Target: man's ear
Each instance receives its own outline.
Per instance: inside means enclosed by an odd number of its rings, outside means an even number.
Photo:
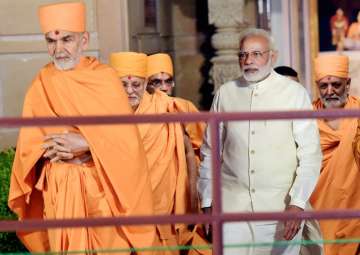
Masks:
[[[349,95],[351,81],[351,78],[348,78],[347,81],[346,86],[347,92]]]
[[[89,32],[85,31],[82,35],[81,43],[83,51],[84,50],[86,50],[88,48],[90,39],[90,35]]]
[[[351,78],[348,78],[347,83],[348,86],[350,86],[351,82]]]
[[[278,51],[276,50],[271,50],[271,55],[272,65],[274,66],[278,58]]]

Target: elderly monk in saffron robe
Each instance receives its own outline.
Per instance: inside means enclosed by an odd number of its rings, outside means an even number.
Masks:
[[[320,178],[310,201],[315,210],[345,209],[360,209],[360,172],[355,159],[353,151],[353,144],[355,137],[358,124],[357,119],[353,118],[351,119],[332,119],[318,120],[318,125],[320,133],[322,151],[324,156]],[[315,61],[315,65],[316,81],[319,91],[320,98],[314,102],[314,109],[360,109],[360,101],[356,98],[349,95],[350,84],[351,80],[349,76],[349,60],[347,56],[333,55],[319,56]],[[323,236],[325,240],[359,239],[360,235],[360,219],[343,220],[324,220],[320,221],[320,225]],[[348,244],[325,244],[325,255],[357,255],[358,243],[350,243]]]
[[[166,93],[170,96],[173,92],[173,88],[175,87],[173,62],[170,56],[164,53],[159,53],[148,56],[148,68],[147,73],[148,81],[147,90],[151,95],[157,89],[158,89]],[[192,148],[195,152],[197,161],[196,166],[197,171],[189,174],[196,174],[196,176],[189,179],[196,180],[197,178],[200,161],[200,146],[201,148],[205,127],[205,123],[201,122],[197,122],[195,123],[183,123],[184,129],[186,134],[185,138],[190,140]],[[191,243],[196,246],[207,245],[207,243],[202,237],[203,234],[199,224],[197,225],[192,234],[183,239],[182,243]],[[192,102],[178,97],[174,97],[177,106],[178,112],[185,113],[197,113],[199,111]],[[195,186],[191,185],[191,191],[197,192],[196,183]],[[189,254],[198,254],[195,250],[191,250]],[[198,250],[201,254],[210,252]],[[191,150],[187,146],[185,150]]]
[[[19,135],[16,153],[12,171],[8,205],[18,216],[20,220],[33,219],[58,219],[91,218],[136,215],[147,215],[153,213],[153,205],[150,180],[143,145],[136,125],[117,125],[111,125],[44,127],[22,128]],[[46,39],[49,54],[53,61],[42,68],[32,83],[26,94],[22,117],[54,117],[132,114],[126,95],[113,69],[100,63],[94,58],[81,56],[88,44],[89,35],[85,30],[85,6],[82,2],[43,5],[39,10],[40,23]],[[93,250],[106,249],[126,249],[134,247],[147,247],[152,245],[155,238],[155,228],[150,226],[130,226],[126,227],[109,226],[102,228],[69,228],[17,233],[30,252],[59,252],[82,251],[87,254],[98,254]],[[86,142],[77,144],[80,151],[64,150],[67,140],[61,137],[61,133],[67,133],[74,137],[84,137]],[[68,152],[73,153],[76,157],[66,158]],[[134,254],[129,251],[122,254]]]
[[[191,145],[186,139],[183,133],[183,129],[179,123],[162,123],[160,124],[138,124],[140,133],[145,149],[149,165],[150,172],[153,191],[155,214],[161,215],[176,214],[181,214],[193,212],[193,199],[196,203],[196,198],[189,197],[188,180],[188,172],[196,172],[196,164],[195,155]],[[146,92],[146,78],[147,56],[141,53],[127,52],[113,53],[110,58],[111,64],[117,72],[128,96],[130,104],[135,114],[162,114],[178,112],[178,106],[174,100],[161,91],[157,91],[151,95]],[[154,245],[157,246],[176,246],[184,241],[195,238],[201,240],[201,236],[197,235],[193,237],[192,233],[182,223],[175,226],[167,225],[157,225],[157,232],[158,237]],[[65,147],[74,147],[78,152],[79,144],[86,144],[86,141],[78,141],[67,134],[63,134],[60,136],[68,138],[69,143]],[[179,251],[164,251],[164,254],[179,254]],[[185,152],[184,141],[186,146],[191,148]],[[73,157],[73,153],[66,153],[70,158]],[[156,254],[163,254],[159,250]]]
[[[175,87],[173,64],[171,58],[168,54],[162,53],[159,53],[148,56],[148,68],[147,72],[148,80],[147,91],[151,94],[156,90],[154,89],[159,89],[171,96],[174,85]],[[198,162],[199,163],[200,148],[202,144],[202,141],[205,128],[205,124],[200,122],[198,123],[185,123],[184,127],[186,133],[190,139],[194,150],[197,156]],[[200,112],[194,105],[191,101],[176,97],[174,98],[178,106],[179,112],[188,113],[195,113]]]
[[[185,155],[184,138],[182,127],[179,123],[161,123],[159,124],[150,123],[146,124],[138,124],[140,134],[145,150],[150,172],[155,214],[159,215],[182,214],[189,212],[190,204],[188,190],[187,155]],[[121,82],[128,96],[129,102],[135,114],[163,114],[176,112],[176,105],[173,99],[160,91],[156,91],[152,96],[145,91],[146,83],[147,59],[146,54],[131,52],[111,53],[110,60],[111,65],[117,73],[118,78]],[[175,226],[169,225],[156,225],[157,238],[153,246],[178,246],[178,235],[187,229],[184,224],[179,224]],[[68,138],[70,143],[65,146],[78,148],[78,142],[67,134],[61,135]],[[179,254],[179,251],[157,251],[156,254]],[[86,144],[86,140],[79,143]],[[195,163],[195,157],[193,153],[193,160]]]
[[[185,153],[183,129],[180,123],[149,123],[137,125],[144,145],[149,166],[153,191],[155,214],[161,215],[178,214],[184,214],[190,212],[189,181],[187,165],[189,158]],[[156,91],[151,95],[146,92],[147,56],[141,53],[127,52],[121,52],[119,53],[113,53],[110,58],[111,65],[116,71],[128,95],[129,101],[136,115],[145,114],[160,114],[173,113],[177,112],[177,104],[171,97],[160,91]],[[178,224],[174,226],[170,225],[157,225],[157,231],[159,238],[157,246],[178,246],[178,237],[181,233],[186,232],[186,225],[182,224]],[[180,254],[177,250],[172,251],[168,250],[163,254]],[[191,161],[195,163],[195,157],[193,152]]]

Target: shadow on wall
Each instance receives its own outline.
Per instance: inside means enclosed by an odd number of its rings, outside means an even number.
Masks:
[[[209,110],[211,106],[213,98],[214,86],[211,79],[210,72],[212,65],[211,60],[215,55],[215,50],[211,44],[211,38],[215,32],[215,28],[213,25],[209,25],[208,18],[208,0],[196,0],[196,27],[199,39],[199,46],[198,44],[199,53],[203,55],[204,61],[202,65],[199,70],[202,76],[202,82],[199,87],[199,91],[201,98],[199,104],[201,110]],[[182,13],[186,16],[193,17],[194,14],[191,9],[185,8],[192,5],[187,5],[182,2],[189,1],[194,2],[194,0],[173,0],[173,4],[178,4],[181,9]]]
[[[199,92],[201,95],[200,104],[201,110],[209,110],[211,106],[213,99],[214,86],[210,75],[210,71],[212,67],[211,59],[215,56],[215,50],[212,46],[211,39],[215,32],[215,28],[213,25],[209,25],[208,14],[208,0],[201,0],[196,2],[196,10],[197,30],[202,36],[201,45],[199,45],[199,49],[204,58],[204,61],[200,69],[200,72],[202,76],[202,83],[200,87]]]

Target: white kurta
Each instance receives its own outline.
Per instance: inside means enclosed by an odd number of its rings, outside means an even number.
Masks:
[[[228,122],[220,124],[220,135],[223,208],[224,212],[238,212],[283,211],[288,204],[304,208],[316,184],[320,171],[322,157],[318,129],[315,120],[267,120],[259,121]],[[312,110],[312,105],[306,90],[298,83],[272,72],[269,77],[259,83],[249,84],[242,79],[226,83],[216,92],[211,111],[218,112],[245,112],[287,110]],[[198,184],[202,207],[211,207],[212,199],[211,148],[209,130],[207,130],[201,151],[203,158],[200,168],[200,176]],[[272,227],[275,234],[279,227]],[[289,253],[273,253],[277,254],[291,254]],[[227,239],[227,233],[225,232],[225,239]],[[232,231],[227,226],[228,232]],[[274,226],[279,224],[272,222]],[[253,236],[259,236],[255,232]],[[254,232],[253,227],[250,232]],[[262,223],[254,223],[258,225]]]

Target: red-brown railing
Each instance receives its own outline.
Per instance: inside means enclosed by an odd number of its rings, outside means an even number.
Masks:
[[[223,255],[222,226],[224,222],[277,220],[281,221],[293,219],[341,219],[360,218],[360,211],[356,210],[348,210],[316,211],[296,213],[286,213],[282,212],[266,213],[222,213],[221,180],[219,145],[219,134],[218,127],[220,122],[229,121],[270,120],[296,119],[341,118],[360,118],[360,110],[325,110],[321,111],[290,111],[268,112],[248,112],[226,113],[201,113],[181,114],[147,115],[109,116],[77,117],[51,118],[0,118],[0,127],[15,128],[13,127],[44,126],[86,125],[122,124],[139,123],[180,122],[207,122],[211,131],[212,157],[213,183],[213,206],[212,215],[181,215],[130,217],[97,218],[85,219],[53,220],[0,221],[0,232],[12,231],[42,229],[68,227],[94,227],[114,225],[133,225],[179,223],[212,223],[213,227],[213,251],[215,255]]]

